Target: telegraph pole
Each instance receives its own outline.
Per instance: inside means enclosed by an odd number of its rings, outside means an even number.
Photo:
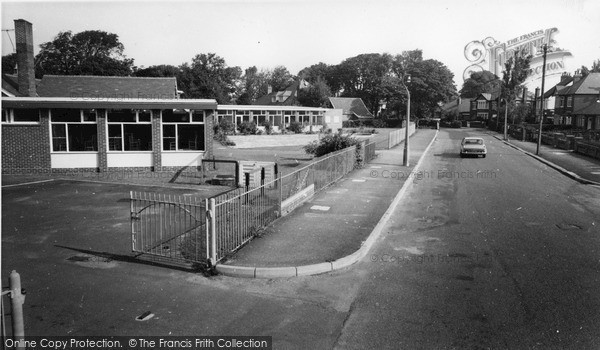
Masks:
[[[409,136],[410,114],[410,93],[407,84],[411,82],[411,76],[407,74],[406,80],[404,83],[408,99],[407,100],[407,105],[406,118],[404,147],[403,162],[403,166],[409,166]]]
[[[545,74],[546,66],[547,44],[544,44],[542,48],[543,50],[543,58],[542,75],[542,79],[540,99],[541,103],[540,104],[540,119],[538,135],[538,141],[536,151],[536,155],[539,155],[541,145],[542,135],[542,128],[544,113],[544,90]]]

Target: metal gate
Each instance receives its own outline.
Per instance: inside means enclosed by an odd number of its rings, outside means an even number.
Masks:
[[[196,197],[130,191],[132,251],[142,254],[148,254],[186,263],[206,263],[209,255],[206,231],[206,205],[204,200]]]

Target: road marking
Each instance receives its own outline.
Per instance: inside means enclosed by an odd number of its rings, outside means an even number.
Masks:
[[[54,181],[54,179],[50,179],[48,180],[44,180],[29,182],[17,184],[7,185],[3,185],[2,188],[15,187],[19,186],[23,186],[33,184],[43,183],[48,182]]]
[[[600,172],[591,172],[591,174],[598,175],[600,175]]]
[[[353,179],[352,182],[364,182],[367,180],[363,179]]]
[[[383,167],[380,166],[370,166],[371,169],[379,169]]]
[[[310,208],[312,210],[327,211],[331,208],[328,206],[323,206],[315,205]]]

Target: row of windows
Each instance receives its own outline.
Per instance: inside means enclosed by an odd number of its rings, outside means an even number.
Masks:
[[[241,116],[239,115],[245,116],[249,116],[251,112],[255,116],[264,115],[274,116],[289,115],[296,115],[296,113],[299,115],[309,115],[318,116],[324,113],[321,111],[292,111],[288,110],[284,111],[280,110],[273,111],[255,110],[250,111],[248,110],[218,110],[217,113],[220,116],[234,116],[232,115]]]
[[[53,123],[51,128],[52,148],[53,152],[75,152],[98,151],[97,130],[97,124],[67,123]],[[148,124],[119,123],[119,124],[108,124],[108,151],[152,151],[152,126]],[[201,151],[205,150],[204,130],[204,124],[192,124],[175,123],[162,125],[162,151],[177,151],[184,150]]]
[[[94,109],[50,109],[50,118],[51,122],[76,123],[96,123],[98,111]],[[107,123],[127,122],[142,123],[151,123],[151,118],[152,112],[148,110],[112,109],[107,111]],[[205,111],[171,110],[162,110],[162,119],[163,123],[204,123]],[[41,109],[4,109],[2,112],[2,122],[7,123],[39,123],[41,114]]]

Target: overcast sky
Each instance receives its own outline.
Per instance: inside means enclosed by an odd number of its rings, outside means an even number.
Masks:
[[[224,1],[100,2],[79,1],[73,2],[2,2],[1,29],[14,29],[13,20],[21,18],[33,23],[36,54],[41,43],[50,41],[61,31],[101,30],[117,34],[125,47],[125,56],[135,59],[137,67],[164,64],[178,65],[191,60],[196,54],[213,52],[224,58],[228,66],[270,68],[283,64],[293,75],[305,67],[321,62],[335,64],[362,53],[384,53],[397,54],[407,50],[422,49],[424,57],[442,61],[455,75],[455,83],[461,88],[463,71],[469,64],[464,55],[464,46],[471,41],[492,37],[501,42],[538,30],[556,27],[560,31],[554,37],[559,47],[569,50],[574,56],[567,61],[567,70],[572,71],[583,65],[590,66],[594,60],[600,59],[600,0],[594,0],[367,0],[276,0]],[[14,32],[2,32],[2,56],[13,51],[8,35],[14,40]]]

